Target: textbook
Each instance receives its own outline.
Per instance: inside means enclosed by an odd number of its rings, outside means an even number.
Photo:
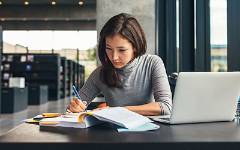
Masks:
[[[86,128],[99,124],[106,122],[116,125],[120,132],[121,131],[139,131],[154,130],[159,128],[159,126],[152,123],[153,121],[146,117],[131,111],[123,107],[110,107],[104,109],[79,113],[79,115],[63,115],[58,117],[52,118],[45,118],[39,121],[40,126],[58,126],[65,127],[82,128]]]

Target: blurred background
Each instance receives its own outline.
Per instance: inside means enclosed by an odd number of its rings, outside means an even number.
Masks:
[[[72,96],[72,85],[75,85],[79,90],[83,85],[91,72],[99,65],[97,50],[98,35],[105,22],[111,17],[119,13],[129,13],[133,15],[137,18],[144,29],[147,38],[148,48],[147,53],[159,55],[163,59],[168,75],[184,71],[206,71],[215,72],[240,71],[240,54],[239,50],[240,46],[240,41],[240,1],[236,0],[120,0],[0,0],[0,64],[1,68],[0,79],[1,90],[0,109],[1,114],[0,121],[0,134],[21,123],[21,120],[31,117],[43,112],[64,112],[65,108]],[[103,102],[101,98],[95,100],[97,105]]]

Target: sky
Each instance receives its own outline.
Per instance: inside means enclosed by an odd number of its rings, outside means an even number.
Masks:
[[[49,31],[45,30],[39,31],[11,31],[7,30],[9,31],[3,31],[3,41],[14,45],[19,44],[26,47],[31,50],[44,50],[55,49],[55,50],[68,48],[73,49],[85,50],[93,47],[96,46],[97,42],[97,31]]]
[[[227,43],[227,0],[211,0],[210,3],[210,26],[211,44],[215,44],[226,45]]]

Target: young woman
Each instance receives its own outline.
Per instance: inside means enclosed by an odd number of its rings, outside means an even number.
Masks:
[[[77,100],[76,98],[72,99],[68,107],[71,112],[80,112],[85,110],[86,104],[91,102],[98,94],[102,93],[108,106],[112,107],[119,106],[124,107],[130,110],[143,115],[166,115],[171,113],[172,104],[170,87],[163,62],[159,56],[145,54],[147,46],[144,32],[137,20],[129,14],[122,13],[112,17],[106,24],[105,24],[100,33],[98,49],[99,58],[102,64],[95,70],[94,70],[80,91],[82,101]]]

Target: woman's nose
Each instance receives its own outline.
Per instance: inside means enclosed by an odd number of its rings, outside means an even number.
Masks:
[[[113,52],[112,58],[113,60],[117,60],[119,57],[120,56],[116,53],[118,52]]]

